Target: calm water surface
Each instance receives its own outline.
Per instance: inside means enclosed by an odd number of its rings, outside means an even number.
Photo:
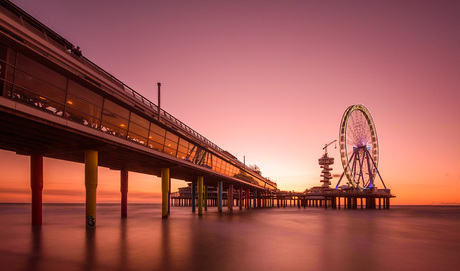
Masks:
[[[98,205],[97,230],[85,230],[84,205],[44,205],[42,227],[35,228],[30,225],[30,205],[0,204],[0,270],[308,270],[460,270],[460,207],[394,207],[390,210],[337,210],[314,208],[298,209],[294,207],[265,209],[236,210],[232,213],[226,210],[220,215],[214,206],[202,217],[192,213],[190,207],[173,207],[171,217],[165,220],[161,219],[160,205],[128,205],[128,219],[121,219],[119,205]]]

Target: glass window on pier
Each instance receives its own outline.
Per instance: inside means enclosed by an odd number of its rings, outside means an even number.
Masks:
[[[66,118],[73,121],[95,128],[99,127],[100,123],[102,108],[103,98],[99,95],[86,88],[79,84],[78,84],[71,80],[69,80],[68,87],[68,91],[66,103]]]
[[[12,84],[14,76],[14,69],[12,65],[14,65],[16,61],[16,51],[12,49],[1,43],[0,44],[0,96],[11,97],[12,89],[13,89]]]
[[[189,158],[186,160],[192,162],[196,154],[197,147],[194,144],[190,143],[189,145],[187,157]]]
[[[151,123],[148,143],[148,147],[159,151],[163,151],[164,147],[166,133],[165,129],[162,128],[152,123]]]
[[[67,78],[60,74],[33,60],[21,54],[18,54],[17,64],[13,82],[18,86],[14,88],[13,98],[21,102],[33,105],[41,109],[50,111],[55,114],[61,116],[63,115],[65,99],[65,91],[67,84]]]
[[[128,139],[140,144],[145,145],[147,144],[147,140],[149,131],[150,122],[147,120],[137,115],[138,114],[131,113],[130,121],[129,126]]]
[[[109,100],[105,99],[104,103],[102,119],[101,130],[107,133],[120,137],[125,138],[127,134],[128,123],[129,115],[130,111],[124,108],[119,105],[114,103]]]
[[[167,130],[165,144],[164,148],[164,152],[173,156],[176,156],[177,151],[178,137],[178,136],[168,131]]]
[[[177,157],[184,160],[187,158],[189,143],[188,141],[182,138],[179,138],[179,142],[178,149]]]

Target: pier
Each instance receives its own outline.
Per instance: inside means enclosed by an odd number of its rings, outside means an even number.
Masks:
[[[326,156],[320,159],[323,177],[321,189],[313,189],[302,192],[284,192],[279,190],[276,182],[262,175],[259,167],[247,165],[163,109],[160,104],[160,93],[161,83],[157,83],[159,99],[156,105],[84,56],[79,48],[7,0],[0,0],[0,132],[0,148],[30,157],[30,178],[32,214],[32,225],[42,225],[42,192],[45,185],[43,162],[45,157],[84,164],[84,178],[86,211],[84,217],[86,227],[93,228],[97,225],[96,205],[97,201],[98,167],[104,167],[119,171],[121,217],[128,217],[127,209],[129,184],[128,171],[160,177],[162,197],[162,218],[168,218],[172,206],[188,206],[200,215],[210,207],[217,207],[220,213],[224,210],[293,206],[302,207],[320,207],[336,209],[389,209],[391,195],[389,189],[377,189],[373,182],[377,175],[378,153],[377,137],[372,119],[364,106],[356,105],[349,108],[343,118],[340,135],[341,158],[348,183],[347,187],[329,188],[333,160]],[[369,140],[347,147],[346,132],[349,114],[364,113],[364,122],[370,127]],[[188,187],[176,193],[171,192],[171,178],[188,182]],[[366,172],[357,172],[356,168],[363,165]]]
[[[337,209],[390,209],[390,199],[395,197],[390,190],[385,189],[363,190],[354,190],[348,189],[342,190],[330,189],[324,190],[316,190],[303,192],[281,191],[272,192],[261,195],[257,199],[255,204],[247,203],[255,200],[253,194],[244,192],[240,195],[237,190],[233,192],[233,200],[228,191],[224,192],[222,196],[222,204],[232,210],[234,206],[238,206],[239,209],[278,207],[278,208],[295,207],[301,208],[314,207]],[[190,184],[189,186],[181,188],[178,191],[171,194],[172,206],[182,206],[193,207],[196,203],[198,199],[195,193],[195,202],[193,199],[192,188]],[[205,206],[218,206],[219,199],[217,189],[210,188],[204,191],[204,201]],[[245,199],[248,194],[248,200]]]
[[[217,204],[222,211],[222,191],[238,189],[247,193],[246,202],[252,200],[255,205],[261,200],[260,196],[277,190],[277,185],[274,181],[262,176],[260,170],[247,166],[228,151],[224,150],[190,127],[161,108],[159,101],[155,104],[85,57],[79,48],[7,0],[0,0],[0,129],[1,133],[0,148],[30,157],[30,182],[32,198],[32,225],[42,225],[42,190],[45,183],[42,160],[46,157],[85,164],[85,200],[86,204],[85,225],[91,229],[97,225],[96,211],[98,178],[98,166],[120,171],[121,217],[127,217],[128,192],[129,186],[128,171],[160,177],[162,194],[162,217],[167,218],[170,213],[170,196],[171,178],[191,183],[197,193],[193,200],[198,199],[198,211],[200,215],[208,202],[202,198],[204,188],[213,187],[219,191]],[[157,82],[159,97],[161,84]],[[231,200],[229,208],[234,208]]]
[[[289,207],[294,206],[306,208],[307,207],[319,207],[327,209],[329,208],[336,209],[390,209],[390,199],[395,197],[390,191],[385,189],[365,190],[360,191],[358,190],[341,190],[329,189],[331,190],[315,191],[311,191],[302,193],[296,192],[277,192],[276,194],[277,207]]]

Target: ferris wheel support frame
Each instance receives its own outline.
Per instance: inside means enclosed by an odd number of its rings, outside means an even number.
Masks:
[[[368,164],[369,162],[369,158],[376,170],[376,172],[380,179],[385,189],[387,189],[387,188],[375,163],[372,157],[367,149],[365,147],[365,156],[367,156]],[[345,174],[345,171],[344,171],[341,176],[335,188],[336,189],[338,189],[339,185],[340,185],[341,181]],[[356,159],[355,156],[356,152],[354,152],[350,158],[349,162],[354,159],[356,163]],[[374,187],[375,180],[376,179],[372,177],[369,181],[372,180],[372,186],[370,187]],[[364,160],[364,157],[363,158]],[[367,186],[367,183],[366,184]]]

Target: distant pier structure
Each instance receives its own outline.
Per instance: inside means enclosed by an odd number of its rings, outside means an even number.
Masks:
[[[343,168],[343,172],[335,188],[330,188],[332,176],[330,167],[334,162],[334,158],[328,156],[327,147],[332,144],[337,142],[337,139],[324,146],[325,153],[318,161],[321,168],[322,186],[314,187],[306,190],[302,193],[279,191],[276,194],[278,207],[283,207],[296,205],[299,207],[320,207],[338,209],[342,208],[351,209],[363,208],[370,209],[390,209],[390,199],[395,197],[386,186],[382,178],[378,169],[379,155],[379,147],[376,129],[373,119],[368,109],[363,104],[357,104],[347,108],[342,118],[339,131],[339,136],[340,156]],[[377,189],[376,182],[379,178],[383,188]],[[343,179],[347,183],[340,185]]]
[[[369,111],[364,105],[358,104],[348,107],[342,118],[339,131],[339,140],[333,140],[322,149],[326,152],[317,160],[321,168],[322,185],[307,189],[303,192],[285,191],[277,190],[259,195],[250,193],[250,191],[227,190],[224,194],[224,201],[230,209],[234,206],[259,207],[286,207],[291,206],[304,207],[317,207],[337,209],[390,209],[390,199],[395,197],[386,186],[377,167],[379,162],[378,141],[374,121]],[[334,188],[330,187],[332,176],[331,172],[334,159],[328,155],[327,148],[334,143],[336,147],[339,142],[340,156],[343,168],[343,173]],[[173,206],[194,206],[196,197],[193,186],[187,186],[172,194]],[[205,202],[211,206],[216,204],[216,191],[211,189],[204,194],[208,196]],[[383,185],[382,189],[377,188],[376,179]],[[242,198],[254,199],[252,203]],[[342,181],[347,182],[341,185]]]

